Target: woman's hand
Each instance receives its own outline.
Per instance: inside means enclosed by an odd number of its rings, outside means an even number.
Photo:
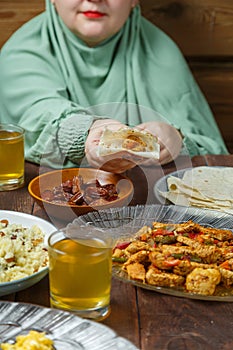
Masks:
[[[89,134],[86,140],[85,147],[85,151],[87,160],[90,165],[95,168],[103,169],[103,170],[115,173],[122,173],[129,169],[133,168],[140,162],[141,158],[136,158],[126,151],[119,152],[108,156],[101,156],[103,157],[97,155],[97,151],[101,136],[103,132],[106,127],[109,129],[116,131],[123,127],[127,127],[118,121],[110,119],[102,119],[94,122],[90,129]]]
[[[182,146],[182,137],[178,130],[169,124],[162,122],[153,121],[151,122],[146,122],[139,125],[136,128],[147,131],[157,137],[160,145],[160,157],[158,161],[153,159],[146,160],[142,164],[147,166],[162,164],[160,165],[166,164],[170,162],[176,158],[179,154],[181,150]]]

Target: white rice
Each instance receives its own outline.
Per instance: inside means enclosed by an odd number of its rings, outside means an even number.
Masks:
[[[36,224],[30,228],[26,228],[19,224],[6,224],[3,219],[0,223],[0,283],[16,280],[26,277],[40,270],[48,265],[48,252],[44,245],[44,233]]]

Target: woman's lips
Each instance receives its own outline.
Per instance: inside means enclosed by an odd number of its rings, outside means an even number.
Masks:
[[[83,13],[86,17],[93,18],[99,18],[104,16],[106,14],[96,11],[85,11],[87,12],[83,12]]]

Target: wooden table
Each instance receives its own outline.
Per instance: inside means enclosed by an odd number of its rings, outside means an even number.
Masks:
[[[142,350],[185,350],[233,350],[233,302],[211,302],[188,299],[166,295],[133,286],[113,278],[111,302],[112,311],[109,317],[103,323],[115,330],[119,335],[128,339]],[[233,166],[233,155],[225,156],[209,156],[196,156],[191,160],[183,155],[175,162],[160,168],[152,168],[143,169],[139,168],[129,171],[127,175],[131,177],[135,186],[135,191],[132,204],[156,203],[153,193],[153,188],[155,181],[165,174],[187,167],[204,165],[211,166]],[[27,192],[27,183],[39,173],[39,167],[30,163],[26,163],[26,186],[18,190],[7,192],[0,192],[0,209],[14,210],[31,214],[47,219],[46,213],[35,204]],[[2,300],[31,303],[48,307],[49,303],[48,280],[48,275],[42,281],[27,289],[13,294],[1,297]]]

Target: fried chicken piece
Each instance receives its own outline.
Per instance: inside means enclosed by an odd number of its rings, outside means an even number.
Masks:
[[[220,241],[224,241],[233,239],[233,234],[231,230],[223,229],[217,229],[208,227],[202,227],[202,230],[203,234],[207,234],[211,237],[212,237]]]
[[[184,277],[176,275],[172,273],[162,272],[152,265],[151,265],[148,270],[146,274],[146,282],[151,285],[165,287],[174,287],[183,285],[184,281],[185,281]]]
[[[233,258],[230,259],[225,261],[219,266],[219,267],[222,278],[222,281],[225,286],[231,286],[233,283]]]
[[[137,280],[144,283],[145,282],[146,272],[143,264],[137,263],[138,262],[131,264],[127,266],[126,267],[126,268],[129,278],[134,279],[132,280]]]
[[[167,223],[158,222],[154,221],[152,224],[152,230],[155,229],[165,229],[169,231],[173,231],[177,228],[179,224]]]
[[[198,268],[197,267],[206,269],[207,268],[216,268],[217,270],[217,267],[218,269],[217,264],[208,264],[195,262],[191,262],[192,269]]]
[[[180,263],[180,261],[179,259],[175,259],[172,255],[166,255],[161,252],[157,250],[153,250],[155,251],[149,253],[149,258],[153,265],[158,268],[164,270],[171,270],[172,268]]]
[[[130,244],[125,250],[126,253],[130,253],[130,255],[134,254],[139,251],[144,250],[150,250],[151,248],[151,247],[148,243],[139,241],[135,241],[131,243]]]
[[[126,270],[128,265],[135,263],[140,263],[144,264],[148,263],[149,259],[148,256],[148,252],[144,250],[143,250],[134,254],[123,264],[122,269],[125,270]]]
[[[221,268],[219,268],[221,275],[221,280],[226,287],[228,287],[232,285],[233,285],[233,271],[228,270],[224,268],[219,267]]]
[[[233,258],[233,255],[232,246],[227,247],[219,248],[219,249],[221,252],[224,260],[229,260]]]
[[[203,247],[203,244],[198,241],[188,237],[182,235],[178,235],[180,236],[177,236],[177,241],[194,249],[198,248]]]
[[[125,256],[124,251],[124,250],[116,248],[113,253],[112,256],[114,258],[120,258]]]
[[[187,260],[180,260],[180,263],[175,266],[174,265],[173,272],[176,274],[181,276],[185,276],[191,272],[194,268],[191,264],[191,262],[190,261],[186,259]]]
[[[180,275],[185,276],[189,274],[191,272],[197,267],[206,269],[209,268],[217,268],[217,264],[207,264],[190,261],[186,259],[185,260],[181,260],[179,265],[175,266],[173,270],[174,273]]]
[[[161,245],[160,248],[164,255],[165,254],[180,254],[189,255],[194,254],[194,249],[192,247],[186,246],[167,245],[166,245]]]
[[[220,263],[220,267],[228,270],[233,271],[233,258],[225,260],[221,265]]]
[[[191,273],[187,275],[186,280],[186,287],[187,291],[195,294],[208,295],[213,295],[215,291],[217,285],[220,283],[221,279],[221,275],[218,269],[214,268],[202,268],[196,267]]]
[[[145,226],[142,227],[136,234],[135,238],[140,241],[149,242],[151,239],[151,235],[152,231],[151,227],[145,225]]]
[[[193,233],[198,233],[202,232],[202,226],[190,220],[191,221],[184,222],[186,223],[177,224],[177,227],[175,231],[176,234]]]
[[[200,257],[203,261],[209,264],[210,263],[214,263],[222,260],[222,253],[220,249],[213,245],[208,246],[208,245],[201,244],[201,243],[190,238],[183,236],[177,236],[177,241],[183,244],[185,244],[193,248],[193,253]]]

